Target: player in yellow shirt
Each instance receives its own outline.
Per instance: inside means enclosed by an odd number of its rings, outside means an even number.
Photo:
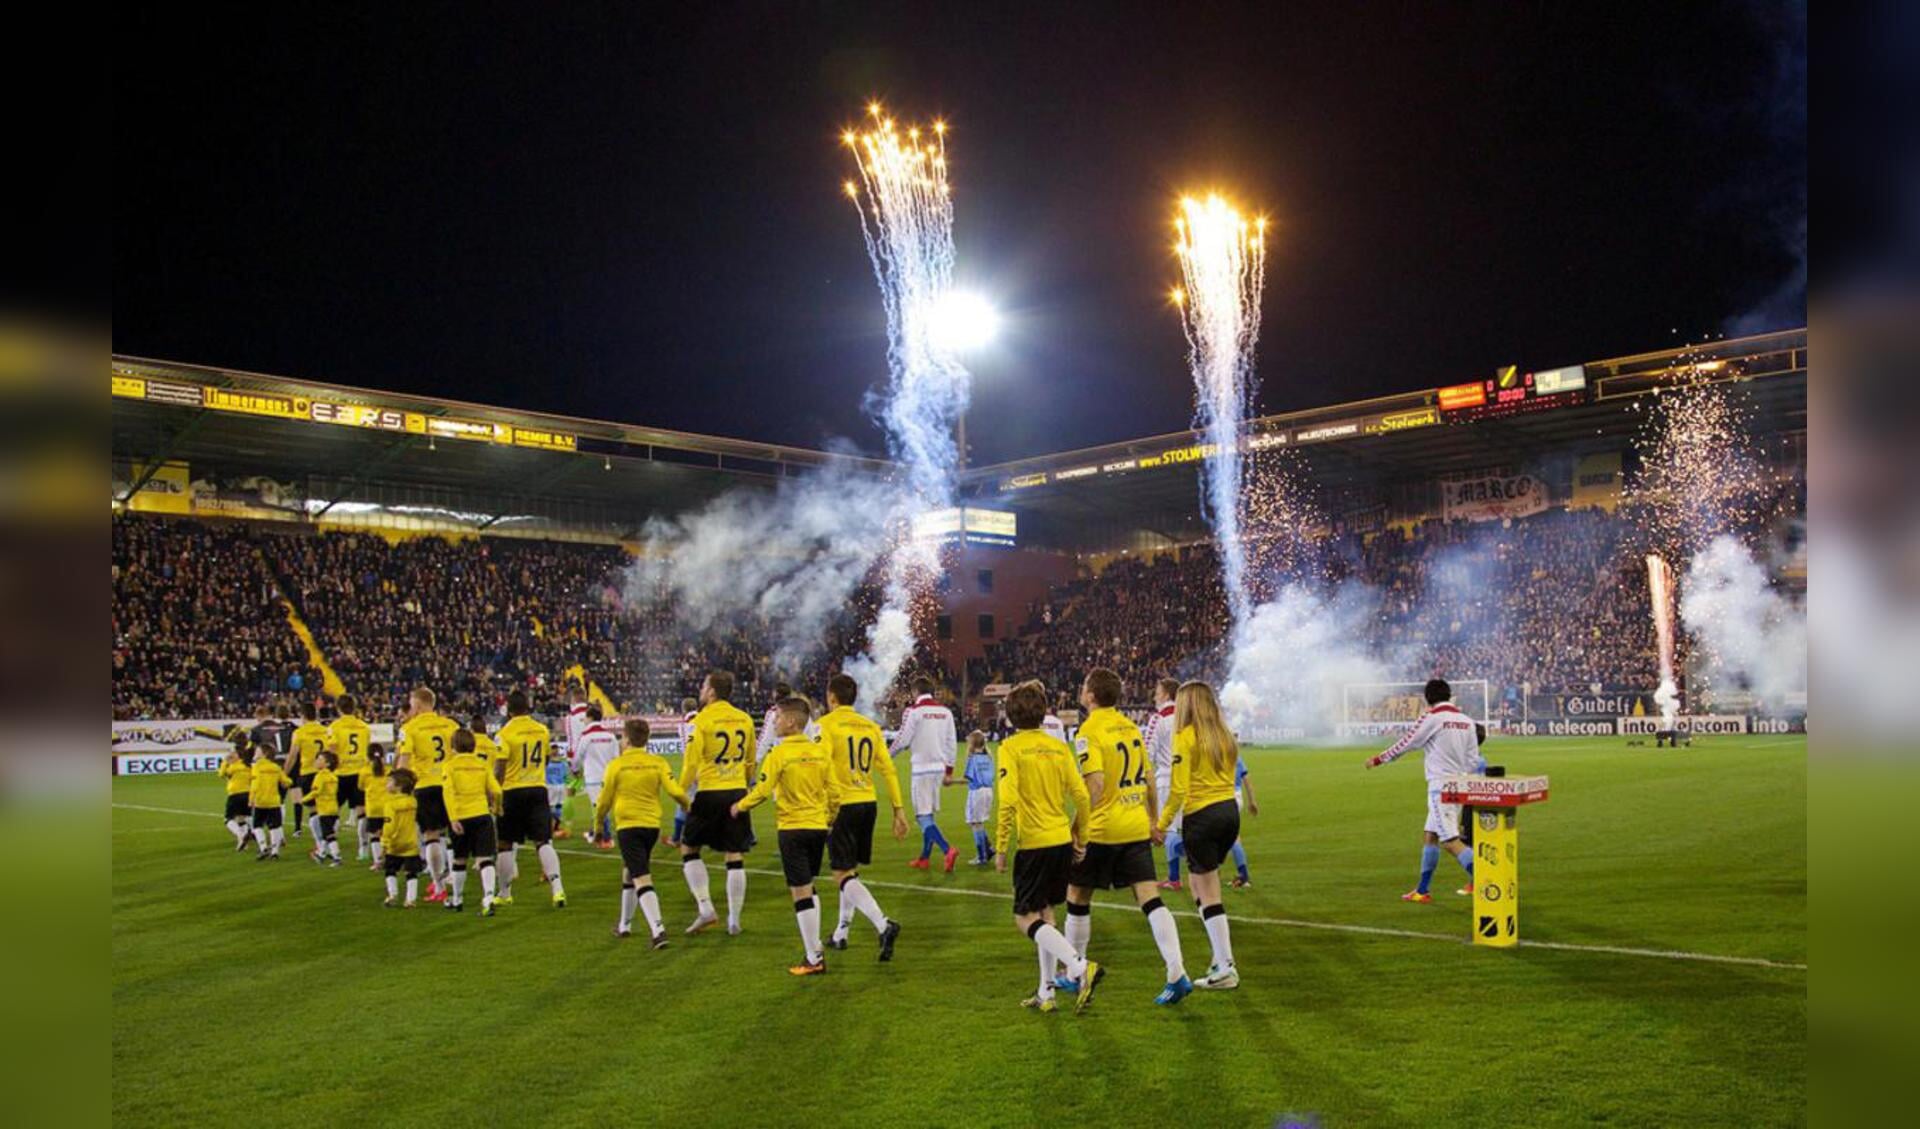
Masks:
[[[593,819],[596,828],[611,816],[623,865],[620,917],[614,931],[616,937],[629,938],[636,905],[641,911],[649,927],[652,949],[668,947],[658,899],[650,874],[650,856],[659,838],[663,812],[659,797],[664,789],[683,809],[691,801],[673,777],[670,765],[649,749],[650,727],[646,719],[629,717],[623,724],[625,749],[607,767]]]
[[[1226,990],[1238,987],[1239,978],[1232,954],[1227,916],[1221,898],[1219,868],[1239,836],[1239,808],[1233,791],[1239,752],[1236,739],[1223,720],[1216,696],[1209,685],[1195,681],[1182,684],[1176,694],[1172,770],[1166,805],[1159,813],[1153,839],[1160,843],[1175,817],[1181,817],[1183,843],[1189,862],[1190,884],[1212,947],[1213,961],[1208,974],[1194,983],[1199,989]]]
[[[496,886],[497,829],[494,814],[500,807],[502,792],[491,765],[477,755],[475,735],[464,727],[453,732],[454,755],[442,765],[444,797],[453,838],[451,896],[445,905],[455,913],[464,910],[464,891],[469,863],[478,863],[483,894],[480,916],[493,917]]]
[[[283,826],[282,794],[290,779],[277,759],[272,735],[258,732],[253,738],[254,752],[251,768],[249,801],[252,808],[252,829],[258,848],[258,861],[277,860],[285,838]]]
[[[730,814],[754,775],[754,720],[729,701],[735,685],[732,673],[714,670],[703,680],[699,698],[701,708],[690,724],[680,784],[690,795],[697,788],[681,838],[683,873],[697,906],[696,918],[685,930],[690,935],[717,925],[706,866],[699,853],[704,846],[721,851],[725,860],[729,934],[738,934],[746,889],[744,854],[751,846],[752,830],[748,816]]]
[[[420,685],[409,694],[409,708],[400,723],[395,765],[411,769],[416,779],[413,795],[417,805],[422,854],[429,876],[428,902],[443,902],[447,896],[444,880],[451,870],[443,837],[450,826],[442,786],[442,766],[453,753],[453,734],[460,728],[456,722],[436,712],[436,696],[431,689]]]
[[[550,729],[530,716],[529,698],[523,689],[510,691],[507,701],[508,719],[500,730],[493,764],[503,792],[499,829],[498,882],[497,904],[512,905],[512,884],[517,874],[517,846],[524,841],[535,845],[544,881],[549,885],[553,908],[565,908],[566,902],[558,855],[551,843],[553,819],[548,797],[547,762],[554,754]]]
[[[252,752],[250,740],[245,732],[236,732],[232,738],[233,747],[222,763],[219,771],[225,787],[225,825],[236,840],[235,852],[243,852],[252,840],[250,791],[252,771]]]
[[[1017,684],[1003,702],[1006,715],[1016,732],[999,745],[997,776],[999,818],[997,822],[995,868],[1004,873],[1011,839],[1019,839],[1013,865],[1015,923],[1037,947],[1040,967],[1039,989],[1021,1004],[1045,1014],[1055,1011],[1056,966],[1065,967],[1066,979],[1078,985],[1076,1012],[1085,1010],[1106,970],[1100,963],[1081,956],[1054,925],[1053,906],[1065,899],[1069,869],[1086,854],[1090,803],[1087,788],[1075,766],[1073,750],[1041,729],[1048,715],[1046,688],[1036,680]]]
[[[343,814],[349,818],[355,835],[357,860],[365,860],[369,853],[365,810],[367,806],[364,776],[371,742],[371,727],[359,716],[357,699],[352,694],[343,694],[336,701],[338,716],[329,727],[329,748],[338,759],[339,805]]]
[[[387,813],[389,771],[384,750],[379,744],[371,744],[367,750],[367,767],[362,777],[365,806],[365,828],[371,860],[369,869],[377,871],[382,868],[383,850],[381,839]]]
[[[1117,672],[1098,667],[1087,674],[1078,697],[1085,712],[1075,740],[1076,759],[1090,798],[1087,854],[1072,867],[1068,877],[1066,939],[1084,956],[1090,943],[1092,895],[1096,889],[1131,889],[1166,965],[1168,983],[1155,1000],[1162,1006],[1176,1005],[1194,989],[1185,971],[1174,917],[1159,897],[1151,836],[1158,813],[1149,758],[1138,725],[1117,710],[1123,687]],[[1077,989],[1077,985],[1062,983],[1057,987]]]
[[[820,915],[813,889],[828,839],[828,831],[842,799],[826,749],[805,735],[812,709],[805,698],[787,697],[776,704],[773,713],[778,739],[759,770],[754,788],[731,805],[731,814],[742,815],[777,793],[777,831],[782,864],[804,949],[802,962],[788,968],[796,976],[816,975],[826,970],[820,935]]]
[[[826,697],[829,708],[819,719],[819,743],[826,752],[842,799],[828,836],[828,861],[839,891],[838,921],[827,945],[836,950],[845,950],[855,911],[865,915],[879,933],[879,960],[889,961],[900,930],[898,924],[890,920],[859,876],[858,867],[871,863],[873,834],[877,816],[877,795],[873,775],[876,769],[884,782],[892,810],[892,830],[896,840],[904,839],[907,829],[896,771],[881,727],[852,708],[859,692],[855,680],[842,672],[829,679]]]
[[[302,723],[292,731],[287,769],[295,783],[290,795],[296,828],[309,826],[312,806],[309,796],[319,754],[328,747],[329,736],[327,728],[317,721],[317,709],[312,701],[303,701],[298,708]]]
[[[308,795],[313,811],[310,822],[315,842],[309,856],[317,863],[334,867],[341,865],[336,835],[340,808],[338,799],[339,779],[334,769],[339,759],[330,751],[323,751],[318,756]]]
[[[381,830],[381,849],[387,894],[385,906],[416,907],[418,877],[422,868],[417,820],[416,777],[412,771],[404,767],[393,770],[387,780],[387,795],[383,806],[385,814]],[[398,875],[406,873],[405,903],[399,901]]]

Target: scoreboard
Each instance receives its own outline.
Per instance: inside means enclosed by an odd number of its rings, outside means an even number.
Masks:
[[[1522,374],[1515,365],[1501,366],[1490,379],[1443,387],[1438,390],[1438,404],[1448,419],[1466,420],[1513,415],[1576,403],[1586,396],[1586,375],[1582,365]]]

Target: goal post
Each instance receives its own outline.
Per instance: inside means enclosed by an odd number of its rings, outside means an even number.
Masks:
[[[1372,738],[1402,732],[1428,708],[1424,695],[1425,681],[1412,682],[1358,683],[1342,685],[1338,735],[1343,738]],[[1486,679],[1450,680],[1456,705],[1473,720],[1485,722],[1490,712],[1490,686]]]

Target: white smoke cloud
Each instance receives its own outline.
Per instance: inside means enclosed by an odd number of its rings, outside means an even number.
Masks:
[[[1803,693],[1807,687],[1807,625],[1804,611],[1793,606],[1772,587],[1764,569],[1735,537],[1722,536],[1715,539],[1691,561],[1681,600],[1682,620],[1707,659],[1708,676],[1715,686],[1726,691],[1743,685],[1768,704],[1778,706],[1788,694]]]
[[[698,511],[670,519],[653,518],[644,528],[645,554],[628,572],[625,595],[630,605],[669,601],[683,627],[694,634],[755,616],[768,624],[776,667],[791,672],[822,645],[827,625],[848,607],[850,597],[893,543],[902,494],[896,484],[836,463],[809,477],[785,479],[775,492],[732,490]]]
[[[882,703],[907,658],[913,653],[916,641],[909,615],[900,604],[905,602],[890,601],[880,612],[869,630],[867,651],[846,660],[842,672],[853,678],[858,688],[857,704],[860,711],[884,723]]]
[[[1390,681],[1390,667],[1376,655],[1368,643],[1370,620],[1378,611],[1378,594],[1363,584],[1346,584],[1327,594],[1299,585],[1287,585],[1272,601],[1256,606],[1236,637],[1229,669],[1220,698],[1228,724],[1247,739],[1258,740],[1260,733],[1284,727],[1304,727],[1311,736],[1335,732],[1341,718],[1341,692],[1344,685]]]

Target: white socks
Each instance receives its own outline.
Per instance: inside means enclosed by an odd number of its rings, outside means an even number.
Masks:
[[[483,894],[483,905],[490,905],[495,897],[496,885],[496,871],[493,865],[483,862],[480,868],[480,875]]]
[[[388,897],[391,899],[398,897],[398,876],[389,874],[385,878],[385,883]]]
[[[1166,966],[1168,984],[1176,982],[1186,975],[1176,924],[1172,912],[1156,899],[1149,903],[1153,907],[1145,913],[1151,933]]]
[[[623,881],[620,899],[620,914],[617,927],[620,932],[627,932],[630,928],[636,905],[637,895],[635,890],[630,883]]]
[[[1223,905],[1217,904],[1202,910],[1203,923],[1212,946],[1214,969],[1224,970],[1234,966],[1228,922]]]
[[[1084,974],[1087,961],[1077,953],[1061,932],[1054,926],[1038,921],[1028,933],[1044,955],[1048,954],[1063,967],[1067,978],[1077,980]]]
[[[517,851],[513,849],[505,849],[498,852],[496,857],[499,894],[503,896],[511,896],[512,883],[517,876]]]
[[[445,884],[450,869],[445,842],[435,839],[426,842],[423,847],[429,877],[434,884]]]
[[[808,962],[817,963],[824,959],[819,932],[820,914],[816,898],[808,897],[796,901],[794,905],[798,927],[802,938],[805,955]]]
[[[1078,955],[1084,957],[1087,951],[1091,930],[1091,905],[1084,907],[1084,912],[1075,913],[1075,907],[1069,902],[1067,909],[1064,937]]]
[[[739,928],[746,891],[746,875],[743,863],[728,862],[725,879],[728,907],[728,923],[730,928]],[[816,927],[818,918],[816,912]]]
[[[683,861],[683,873],[690,891],[696,902],[698,914],[708,916],[713,914],[713,906],[710,894],[710,884],[707,868],[703,858],[693,857]]]
[[[1043,948],[1038,948],[1040,977],[1039,998],[1051,998],[1055,993],[1054,983],[1057,973],[1057,960]]]
[[[356,859],[365,859],[367,852],[367,843],[365,831],[365,816],[355,816],[353,827],[356,846]]]
[[[838,935],[844,935],[846,928],[851,922],[853,912],[857,910],[871,922],[877,931],[885,931],[888,919],[875,899],[857,875],[848,879],[841,889],[841,926]]]
[[[550,884],[553,893],[562,893],[559,861],[556,849],[549,842],[539,846],[537,853],[544,880]],[[517,862],[514,868],[517,874]]]
[[[369,841],[369,849],[372,863],[379,864],[383,862],[384,854],[384,849],[379,839],[376,837]]]
[[[658,896],[654,888],[650,885],[639,891],[637,902],[648,925],[650,935],[658,935],[664,930]]]
[[[270,831],[270,848],[272,852],[277,854],[280,850],[285,841],[285,834],[283,828],[275,827]]]
[[[407,880],[406,885],[406,895],[405,900],[407,904],[411,905],[416,901],[417,895],[418,881],[416,877],[410,875]]]
[[[455,865],[450,874],[451,894],[451,901],[457,905],[462,904],[467,874],[464,865]]]
[[[262,852],[268,851],[268,829],[261,827],[254,827],[251,832],[256,842],[258,849]]]
[[[322,838],[320,827],[319,818],[317,814],[313,814],[308,817],[306,825],[317,848],[321,845]]]
[[[339,860],[341,856],[339,846],[337,840],[328,840],[325,845],[325,853],[328,858],[335,861]]]

